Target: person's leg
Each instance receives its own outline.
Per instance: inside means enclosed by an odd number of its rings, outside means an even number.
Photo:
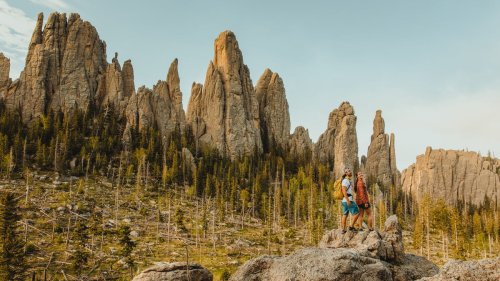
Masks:
[[[350,228],[353,228],[355,223],[357,222],[359,215],[359,210],[356,204],[354,203],[352,203],[349,207],[349,211],[351,214],[352,218]]]
[[[347,230],[346,229],[348,212],[348,207],[346,202],[341,202],[342,212],[341,225],[343,231]]]
[[[362,228],[363,224],[364,213],[364,209],[363,208],[359,208],[359,216],[357,224],[358,226],[359,224],[358,228]]]
[[[347,215],[343,215],[341,219],[341,222],[342,226],[341,224],[342,230],[344,230],[345,232],[346,228]]]
[[[373,230],[373,218],[371,208],[370,206],[366,211],[367,217],[368,226],[370,230]]]

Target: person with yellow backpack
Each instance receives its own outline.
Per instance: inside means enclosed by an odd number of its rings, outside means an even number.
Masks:
[[[341,200],[342,210],[343,215],[341,220],[342,230],[342,234],[346,233],[346,228],[347,218],[350,212],[351,216],[351,223],[349,227],[349,231],[356,231],[354,225],[358,218],[359,214],[359,210],[357,205],[353,197],[352,171],[348,168],[344,170],[344,175],[334,183],[334,199]]]

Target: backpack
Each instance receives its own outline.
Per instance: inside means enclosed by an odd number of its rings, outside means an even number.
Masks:
[[[334,182],[333,194],[333,198],[336,200],[342,200],[344,196],[342,190],[342,182],[343,178],[342,177],[338,179]]]

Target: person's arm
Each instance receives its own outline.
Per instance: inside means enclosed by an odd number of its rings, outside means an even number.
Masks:
[[[368,204],[370,204],[369,194],[368,192],[368,188],[366,184],[364,183],[363,182],[364,186],[364,193],[366,200],[365,206],[368,207]]]
[[[347,193],[347,187],[343,185],[342,186],[342,190],[344,197],[346,200],[348,205],[350,205],[350,201],[348,196]]]

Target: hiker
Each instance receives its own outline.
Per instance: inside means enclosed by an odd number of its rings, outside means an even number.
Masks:
[[[358,217],[360,229],[362,228],[364,215],[366,212],[367,220],[369,231],[373,231],[373,221],[371,207],[368,194],[367,186],[364,180],[364,175],[362,172],[358,172],[356,182],[354,189],[356,193],[356,204],[359,209],[359,219]]]
[[[359,215],[359,211],[357,206],[353,198],[353,191],[352,182],[351,177],[352,179],[352,172],[349,168],[345,169],[342,181],[342,188],[343,198],[341,202],[342,206],[342,212],[343,214],[341,222],[342,224],[342,233],[346,233],[346,225],[347,219],[349,212],[351,215],[351,224],[349,227],[349,231],[356,231],[356,228],[354,228],[354,224],[357,220]]]

